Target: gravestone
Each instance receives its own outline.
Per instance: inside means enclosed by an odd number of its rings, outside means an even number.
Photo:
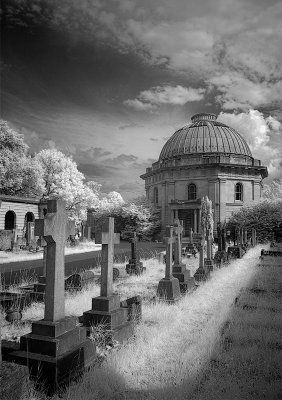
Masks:
[[[187,265],[182,262],[182,238],[183,226],[177,218],[174,222],[173,230],[175,235],[174,250],[174,263],[172,269],[172,275],[179,280],[179,283],[181,292],[185,292],[195,287],[195,281],[193,277],[191,277],[190,270],[185,269]]]
[[[100,296],[92,298],[92,309],[83,313],[83,325],[89,328],[93,326],[102,324],[106,332],[109,331],[109,336],[110,340],[116,340],[122,342],[129,338],[133,333],[133,325],[127,321],[127,309],[120,306],[120,296],[113,294],[113,268],[114,244],[118,244],[120,241],[120,235],[114,232],[114,218],[111,217],[106,219],[102,227],[102,231],[96,235],[96,243],[102,244],[101,257],[101,287]]]
[[[28,365],[30,376],[36,383],[44,386],[48,393],[52,393],[79,373],[87,366],[93,362],[95,355],[95,346],[86,336],[86,328],[76,325],[77,319],[73,317],[65,317],[64,281],[64,255],[65,241],[69,233],[67,229],[67,217],[65,209],[65,202],[57,200],[49,200],[47,206],[47,213],[44,220],[38,220],[41,227],[41,233],[47,244],[46,277],[45,306],[44,319],[32,323],[32,332],[20,338],[20,350],[10,354],[17,363]]]
[[[130,232],[131,236],[130,240],[131,244],[131,257],[129,260],[128,264],[126,264],[126,272],[130,275],[134,274],[137,275],[141,275],[145,269],[145,267],[143,267],[143,264],[137,256],[137,242],[138,240],[136,232]]]
[[[65,279],[65,290],[74,291],[79,291],[93,283],[94,283],[95,277],[94,272],[93,272],[89,270],[85,270],[87,271],[83,271],[71,275]]]
[[[166,246],[166,259],[165,278],[161,279],[158,284],[157,295],[159,298],[168,302],[174,302],[180,299],[180,289],[179,280],[172,275],[172,247],[175,240],[173,236],[173,226],[166,226],[166,234],[165,238]]]
[[[12,243],[12,251],[19,251],[20,249],[20,247],[18,237],[18,226],[17,224],[13,230]]]
[[[120,305],[128,310],[128,315],[127,317],[128,321],[132,321],[137,323],[141,322],[142,318],[142,301],[141,296],[134,296],[134,297],[124,300],[120,303]]]
[[[257,242],[256,244],[256,229],[254,228],[252,228],[252,233],[251,240],[253,248],[255,245],[256,247]]]
[[[36,247],[35,238],[35,223],[33,222],[28,222],[27,225],[26,236],[27,246],[31,246]]]

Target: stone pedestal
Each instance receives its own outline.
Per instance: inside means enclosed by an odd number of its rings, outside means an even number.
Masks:
[[[32,323],[32,332],[20,338],[20,350],[10,354],[10,357],[17,363],[28,366],[30,378],[36,381],[37,387],[43,387],[49,394],[54,392],[60,387],[68,383],[72,377],[76,376],[93,363],[95,359],[96,353],[95,345],[86,336],[86,329],[80,326],[76,326],[76,318],[70,317],[54,322],[43,320]]]
[[[204,268],[210,272],[213,271],[213,261],[210,259],[209,258],[205,258],[204,261]]]
[[[126,270],[127,274],[132,275],[141,275],[146,269],[143,265],[143,263],[134,259],[129,259],[129,263],[127,264],[126,265]]]
[[[106,331],[110,331],[110,335],[106,335],[109,337],[110,341],[115,340],[123,342],[133,335],[134,327],[132,323],[128,321],[128,312],[127,308],[120,307],[120,297],[117,295],[111,295],[109,296],[102,296],[96,297],[92,299],[92,309],[83,313],[83,325],[89,328],[93,326],[101,324]]]
[[[167,278],[165,277],[159,281],[157,292],[157,296],[161,299],[168,302],[172,302],[172,303],[180,299],[180,294],[181,296],[179,281],[177,278],[173,277]]]
[[[195,244],[191,243],[188,243],[186,247],[186,251],[187,253],[194,254],[198,252],[197,248],[196,248]]]
[[[183,293],[194,288],[195,286],[195,280],[192,276],[191,278],[190,270],[187,270],[185,264],[182,263],[177,265],[173,265],[172,269],[173,277],[177,278],[179,282],[180,288],[181,293]]]

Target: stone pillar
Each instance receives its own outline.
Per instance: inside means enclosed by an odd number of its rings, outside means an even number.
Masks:
[[[194,232],[197,233],[198,232],[197,227],[197,221],[198,223],[197,218],[197,209],[194,209]]]
[[[226,206],[227,198],[226,179],[220,179],[219,184],[219,220],[220,222],[224,222],[226,218]]]
[[[164,230],[166,225],[166,210],[168,206],[167,207],[166,190],[166,182],[163,182],[162,185],[161,210],[161,224],[162,230]]]

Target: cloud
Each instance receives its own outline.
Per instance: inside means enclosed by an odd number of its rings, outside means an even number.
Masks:
[[[133,122],[131,122],[129,123],[121,126],[120,125],[118,129],[120,130],[124,130],[138,127],[141,128],[144,126],[142,125],[140,125]]]
[[[152,111],[157,109],[157,106],[150,103],[145,103],[141,101],[138,99],[128,99],[123,102],[123,104],[129,107],[133,108],[138,111]]]
[[[143,111],[151,110],[155,110],[159,106],[163,104],[178,105],[182,106],[188,102],[199,101],[203,99],[204,95],[205,89],[201,88],[194,88],[190,87],[188,88],[178,85],[174,87],[172,86],[158,86],[148,90],[141,91],[137,99],[124,101],[124,104],[130,107]]]
[[[206,81],[210,85],[210,89],[215,88],[219,93],[216,98],[216,99],[221,105],[223,109],[241,109],[246,110],[254,106],[255,108],[269,105],[281,104],[282,92],[282,81],[273,82],[261,81],[257,79],[253,80],[250,79],[237,72],[233,72],[229,71],[224,74],[217,74]]]
[[[277,177],[281,172],[281,167],[280,165],[282,157],[282,126],[280,122],[271,116],[267,117],[257,110],[249,110],[249,112],[236,114],[232,114],[221,112],[218,117],[218,120],[237,130],[245,139],[250,147],[253,157],[260,159],[263,165],[267,166],[271,178]]]

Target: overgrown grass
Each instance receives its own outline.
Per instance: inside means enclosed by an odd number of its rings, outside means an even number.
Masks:
[[[282,329],[280,318],[281,314],[273,313],[273,319],[265,309],[243,310],[234,306],[234,300],[239,295],[242,288],[265,285],[268,289],[272,281],[271,273],[266,274],[256,266],[262,245],[248,251],[242,260],[232,261],[228,266],[214,271],[210,280],[205,282],[195,291],[183,297],[177,304],[169,305],[157,300],[151,301],[155,295],[158,281],[164,276],[164,266],[155,260],[149,260],[144,263],[147,268],[146,273],[138,278],[134,276],[115,283],[114,289],[123,298],[141,294],[144,300],[142,322],[135,328],[135,335],[127,344],[111,350],[103,362],[85,374],[80,382],[72,384],[63,395],[64,399],[80,400],[111,399],[225,399],[272,399],[264,396],[265,392],[269,394],[279,371],[277,365],[279,358],[276,352],[269,349],[269,343],[277,342]],[[79,315],[91,307],[91,298],[99,294],[98,285],[76,295],[66,294],[66,309],[68,315]],[[260,368],[265,362],[267,367],[264,371],[269,382],[267,391],[259,381],[262,377]],[[232,351],[228,350],[224,338],[231,337],[240,344],[233,347]],[[25,318],[41,318],[42,314],[27,309]],[[263,356],[255,346],[259,341],[267,350]],[[197,267],[198,260],[189,260],[193,267]]]

